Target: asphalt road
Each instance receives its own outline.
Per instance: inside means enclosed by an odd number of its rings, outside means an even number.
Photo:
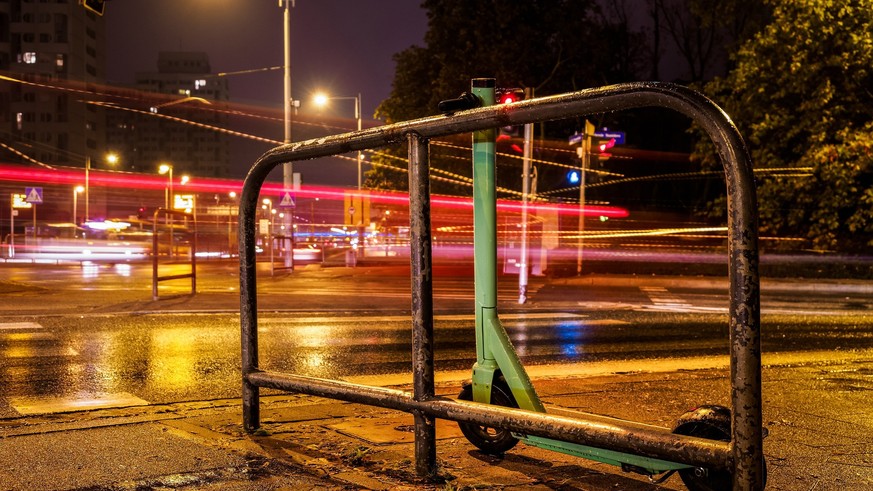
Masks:
[[[165,403],[239,397],[239,320],[236,314],[198,313],[130,314],[50,315],[0,322],[0,369],[4,382],[0,398],[0,417],[56,411],[59,406],[82,404],[108,405]],[[683,363],[727,359],[728,345],[726,320],[724,314],[664,312],[653,308],[617,311],[507,313],[500,318],[524,364],[530,368],[562,366],[564,376],[605,363],[621,363],[625,371],[643,370],[660,363],[681,368]],[[408,315],[348,315],[272,313],[259,317],[260,362],[263,369],[334,379],[365,379],[383,384],[410,378],[410,321]],[[820,358],[821,354],[873,349],[873,326],[864,314],[830,312],[826,315],[765,314],[762,346],[765,353],[796,356],[798,361]],[[465,380],[475,359],[473,315],[437,315],[435,330],[436,370],[444,376]]]

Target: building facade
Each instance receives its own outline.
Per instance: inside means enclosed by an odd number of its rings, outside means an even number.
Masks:
[[[105,79],[105,19],[81,7],[78,0],[0,0],[0,72],[14,81],[0,81],[0,158],[6,161],[83,166],[86,158],[95,157],[105,148],[105,115],[102,109],[85,101],[100,99],[101,85]]]
[[[177,175],[184,173],[205,177],[224,177],[228,175],[229,163],[229,146],[227,136],[214,128],[226,128],[228,120],[227,106],[228,90],[226,79],[212,75],[207,54],[202,52],[160,52],[158,58],[157,71],[137,73],[132,92],[141,104],[141,112],[108,110],[108,146],[111,151],[118,153],[127,170],[148,172],[162,163],[172,164]]]

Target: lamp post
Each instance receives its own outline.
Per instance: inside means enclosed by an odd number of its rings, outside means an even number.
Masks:
[[[86,189],[80,185],[73,188],[73,209],[72,222],[78,225],[77,216],[78,194],[83,192]]]
[[[361,108],[361,95],[359,92],[356,96],[338,97],[333,97],[322,94],[317,94],[314,98],[314,102],[318,107],[323,107],[331,100],[355,100],[354,111],[357,127],[357,131],[361,131],[362,127]],[[358,191],[362,191],[362,153],[359,149],[357,152],[357,187]]]
[[[168,174],[168,184],[165,188],[165,209],[170,210],[173,191],[173,180],[172,176],[173,172],[173,166],[165,163],[160,165],[158,171],[160,175]],[[169,242],[170,247],[169,252],[170,258],[174,257],[174,243],[173,220],[172,214],[166,214],[166,222],[168,226],[170,239]]]
[[[165,188],[165,209],[171,209],[171,204],[173,189],[173,166],[165,163],[160,165],[158,171],[160,175],[168,174],[168,184]]]
[[[85,213],[84,222],[89,221],[90,217],[90,181],[91,156],[87,156],[85,163],[85,184],[84,188],[85,208]],[[118,163],[119,159],[118,155],[114,153],[110,153],[106,155],[106,162],[113,166]]]
[[[284,8],[283,22],[284,72],[283,78],[284,94],[283,106],[284,110],[284,144],[290,144],[292,139],[291,130],[291,112],[293,103],[291,89],[291,58],[290,54],[291,32],[291,17],[290,10],[294,5],[295,0],[280,0],[279,5]],[[294,188],[293,164],[289,162],[283,165],[283,184],[285,193]],[[289,212],[284,220],[284,224],[291,234],[291,249],[293,252],[293,232],[291,228],[293,221],[293,212]],[[293,253],[285,256],[285,267],[293,271]]]

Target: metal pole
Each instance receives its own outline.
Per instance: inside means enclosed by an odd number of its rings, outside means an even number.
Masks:
[[[9,254],[9,258],[13,258],[15,250],[14,249],[14,219],[15,215],[14,200],[15,195],[11,193],[10,198],[10,235]]]
[[[589,166],[591,149],[591,136],[594,130],[593,126],[586,118],[585,125],[584,136],[582,141],[580,182],[579,195],[579,218],[578,222],[579,234],[577,256],[577,275],[580,275],[582,270],[583,248],[584,221],[585,215],[585,197],[586,171]]]
[[[522,188],[521,236],[521,244],[519,270],[519,295],[518,304],[524,304],[527,298],[526,296],[528,281],[529,266],[528,235],[528,205],[530,197],[530,180],[532,149],[532,133],[533,125],[527,122],[524,127],[523,165]],[[525,88],[525,99],[531,98],[533,91],[529,88]]]
[[[85,176],[85,222],[88,222],[90,217],[89,212],[89,205],[90,201],[89,196],[89,176],[90,172],[91,160],[90,156],[86,157]]]
[[[361,106],[361,93],[359,93],[355,99],[355,116],[357,123],[357,131],[361,131],[362,127]],[[359,193],[362,189],[362,151],[358,149],[357,154],[357,186]]]
[[[72,222],[73,224],[77,224],[77,218],[76,220],[77,212],[77,203],[78,199],[77,198],[78,192],[74,187],[73,194],[73,209]]]
[[[412,369],[414,376],[414,387],[413,400],[421,402],[433,399],[435,393],[434,384],[433,305],[431,232],[430,224],[429,164],[428,141],[411,133],[409,140],[409,162],[410,221],[412,294]],[[415,453],[417,474],[422,477],[435,475],[437,471],[436,452],[435,418],[421,411],[414,410]]]
[[[284,74],[283,78],[284,84],[284,144],[290,144],[292,140],[291,127],[292,95],[291,90],[291,55],[290,51],[291,35],[291,17],[290,10],[295,0],[284,0],[283,44],[284,50]],[[291,234],[291,251],[285,255],[284,266],[293,272],[293,209],[285,215],[284,222],[286,233]],[[283,164],[283,191],[288,192],[294,188],[293,169],[293,162]]]

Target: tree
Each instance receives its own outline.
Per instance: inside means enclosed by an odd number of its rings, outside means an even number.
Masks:
[[[816,249],[860,250],[873,244],[873,155],[873,111],[873,0],[804,0],[769,0],[774,9],[772,23],[739,50],[735,58],[736,67],[727,77],[710,82],[705,89],[733,118],[746,140],[759,176],[760,229],[765,233],[808,238]],[[694,153],[705,165],[714,166],[716,158],[710,143],[701,142]],[[796,169],[791,175],[781,177],[764,169]],[[714,204],[713,210],[724,210],[722,200]]]
[[[425,0],[423,6],[428,12],[429,24],[424,47],[413,47],[395,55],[396,69],[391,96],[377,108],[377,116],[389,123],[436,114],[438,101],[456,97],[469,88],[470,80],[476,77],[495,77],[501,87],[533,88],[538,96],[637,79],[644,50],[634,48],[640,39],[632,33],[628,34],[626,22],[612,20],[601,12],[595,0],[535,0],[520,2],[493,0]],[[368,186],[389,186],[402,189],[406,186],[406,176],[389,167],[399,165],[392,157],[375,157],[376,168],[368,174]],[[469,175],[468,165],[455,159],[439,160],[439,149],[432,149],[431,158],[434,166],[460,174]],[[469,192],[469,188],[452,187],[440,182],[435,184],[435,192]],[[511,173],[517,181],[518,173]]]
[[[664,31],[672,42],[676,52],[685,64],[687,81],[694,83],[708,80],[715,74],[724,74],[728,65],[729,54],[735,52],[738,46],[762,28],[769,16],[769,9],[765,7],[763,0],[652,0],[654,4],[649,12],[656,27],[662,25]],[[658,40],[658,32],[655,32],[655,40]]]

